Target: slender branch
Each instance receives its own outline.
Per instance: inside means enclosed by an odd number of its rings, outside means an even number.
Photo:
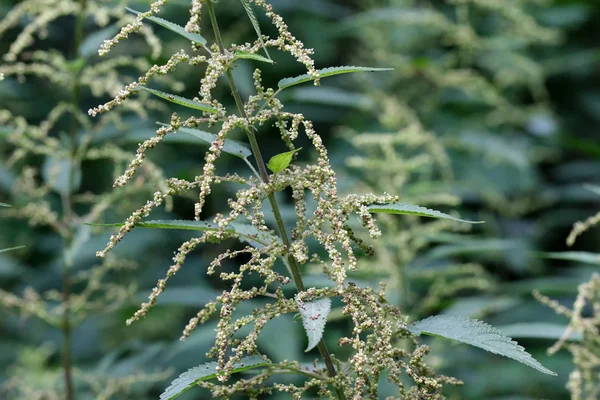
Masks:
[[[274,193],[270,193],[268,197],[269,202],[272,209],[281,238],[288,251],[287,258],[295,285],[299,293],[305,289],[299,267],[294,257],[289,251],[291,243],[289,239],[281,213]],[[264,183],[269,183],[269,176],[254,132],[247,127],[245,130],[262,179]],[[216,17],[213,5],[211,0],[206,2],[217,45],[221,52],[225,53],[225,48]],[[248,118],[244,105],[238,90],[230,68],[227,68],[226,75],[234,98],[238,109],[242,117]],[[318,349],[326,365],[329,377],[335,377],[337,373],[330,354],[322,338],[318,344]],[[346,399],[342,389],[335,386],[337,397],[341,400]]]
[[[70,131],[71,145],[69,168],[69,185],[66,193],[63,197],[64,222],[68,233],[65,238],[64,255],[63,300],[64,307],[62,325],[63,347],[63,364],[66,400],[74,400],[75,396],[72,375],[71,334],[72,329],[71,312],[71,290],[72,258],[67,258],[66,253],[74,239],[72,230],[74,219],[72,191],[76,168],[79,168],[78,161],[78,131],[80,126],[76,112],[79,108],[80,96],[80,68],[75,73],[72,83],[72,95],[73,113]],[[78,62],[80,57],[79,48],[82,42],[87,0],[79,0],[80,8],[76,18],[73,47],[73,61]]]

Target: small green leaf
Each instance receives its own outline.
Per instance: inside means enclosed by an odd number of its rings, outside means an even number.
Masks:
[[[283,170],[289,166],[292,160],[294,154],[303,148],[299,148],[294,150],[286,152],[273,156],[269,161],[267,166],[273,173],[277,173]]]
[[[252,155],[251,149],[243,143],[234,140],[226,139],[222,150],[227,153],[240,158],[246,158]],[[182,132],[192,136],[210,145],[215,141],[217,137],[215,134],[192,128],[182,127],[178,129],[178,132]],[[167,124],[159,123],[159,125],[168,126]]]
[[[172,400],[194,386],[199,382],[215,378],[217,375],[217,363],[211,362],[190,369],[186,372],[182,374],[172,382],[170,386],[160,395],[160,400]],[[234,364],[234,367],[231,372],[236,373],[256,368],[269,366],[271,364],[260,357],[255,356],[243,358],[240,362]]]
[[[524,348],[507,336],[501,331],[481,321],[456,316],[446,315],[439,315],[430,317],[414,323],[407,328],[410,332],[416,335],[426,334],[454,340],[475,346],[483,349],[489,352],[513,359],[522,363],[543,373],[556,376],[556,373],[544,367],[528,353],[526,352]]]
[[[5,203],[1,203],[0,201],[0,207],[13,207],[10,205]]]
[[[23,248],[26,246],[17,246],[15,247],[8,248],[2,249],[0,249],[0,253],[8,252],[11,251]]]
[[[270,60],[270,56],[264,42],[262,38],[262,34],[258,20],[253,10],[251,5],[248,0],[240,0],[253,26],[258,37],[267,56]]]
[[[300,315],[301,315],[304,328],[307,334],[309,341],[308,346],[304,352],[308,352],[317,346],[323,335],[324,330],[328,315],[331,309],[331,300],[328,298],[323,298],[310,302],[303,302],[296,299]]]
[[[235,52],[235,57],[239,59],[251,59],[272,64],[274,61],[269,58],[264,57],[258,54],[246,52],[238,51]]]
[[[415,205],[404,203],[393,203],[395,204],[378,205],[374,204],[367,207],[370,213],[376,213],[398,214],[403,215],[414,215],[426,217],[445,219],[461,222],[475,224],[480,223],[484,223],[484,221],[473,221],[461,219],[452,216],[435,210],[429,209]]]
[[[205,231],[219,231],[218,225],[203,221],[189,220],[150,220],[152,221],[137,222],[134,226],[144,228],[171,229]],[[271,244],[279,239],[268,233],[257,229],[252,225],[234,222],[225,228],[225,232],[237,235],[241,240],[245,240],[255,247],[263,247]],[[123,225],[122,223],[98,224],[89,223],[85,225],[104,227],[119,227]]]
[[[341,66],[337,67],[331,67],[319,70],[318,71],[320,78],[323,78],[336,75],[359,72],[373,72],[390,71],[394,68],[376,68],[368,67],[346,66]],[[314,78],[308,74],[304,74],[299,76],[291,78],[285,78],[279,81],[278,86],[280,90],[296,85],[314,80]]]
[[[183,97],[153,89],[142,86],[140,88],[149,92],[156,96],[160,97],[174,103],[185,107],[199,110],[207,112],[215,113],[216,109],[211,105],[199,102],[200,101],[192,100]]]
[[[196,33],[186,31],[184,27],[166,20],[162,18],[153,16],[145,17],[145,18],[174,32],[180,35],[193,42],[199,44],[204,45],[208,42],[204,37]],[[137,15],[141,13],[128,7],[124,7],[129,11]]]
[[[553,252],[541,253],[545,258],[563,260],[572,261],[591,264],[600,265],[600,254],[590,252],[576,251],[572,251],[570,252]]]

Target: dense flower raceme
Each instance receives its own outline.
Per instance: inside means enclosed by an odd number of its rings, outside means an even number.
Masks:
[[[349,225],[355,215],[372,239],[382,235],[366,206],[398,202],[394,195],[338,195],[336,176],[321,138],[303,115],[286,112],[274,89],[263,87],[259,68],[253,74],[256,93],[243,104],[240,116],[229,111],[216,97],[215,90],[220,77],[227,75],[238,51],[257,55],[263,47],[272,47],[290,54],[307,68],[308,76],[318,85],[320,76],[311,57],[312,52],[291,34],[283,21],[264,0],[256,0],[252,3],[263,10],[278,32],[277,38],[262,37],[254,42],[223,49],[217,44],[211,46],[192,44],[193,55],[181,49],[163,65],[151,67],[146,74],[120,91],[114,99],[89,111],[92,116],[111,110],[145,87],[153,76],[170,74],[181,62],[192,66],[207,65],[198,94],[192,101],[211,107],[199,117],[194,116],[184,119],[174,113],[169,124],[158,129],[155,136],[142,143],[126,171],[115,182],[115,186],[125,186],[145,160],[146,152],[182,128],[215,127],[218,132],[205,155],[203,168],[193,181],[172,178],[166,181],[167,189],[156,192],[151,200],[132,214],[99,255],[104,256],[156,207],[170,197],[186,191],[196,190],[200,193],[194,209],[196,220],[202,219],[206,200],[214,185],[232,182],[245,185],[228,202],[229,212],[216,215],[202,234],[187,241],[180,246],[164,279],[159,281],[149,298],[127,323],[132,323],[146,314],[166,288],[168,279],[180,270],[188,254],[201,244],[218,242],[237,237],[250,243],[239,250],[228,250],[215,258],[208,268],[208,274],[214,274],[226,259],[244,258],[236,272],[220,273],[221,280],[230,282],[230,288],[204,307],[185,327],[182,338],[188,337],[199,324],[218,314],[216,342],[209,355],[217,358],[219,384],[203,383],[216,396],[226,396],[238,390],[255,395],[273,390],[286,391],[298,398],[308,389],[315,388],[324,396],[335,398],[331,384],[353,398],[377,398],[377,386],[380,377],[385,370],[389,380],[397,384],[404,398],[438,398],[443,383],[459,383],[453,379],[438,376],[424,364],[423,357],[428,351],[427,347],[412,345],[414,352],[397,345],[400,340],[411,342],[413,337],[405,329],[407,320],[398,309],[388,304],[383,296],[369,288],[361,288],[347,281],[347,272],[357,268],[357,251],[369,254],[373,251]],[[339,373],[333,376],[320,367],[310,372],[295,362],[281,363],[277,369],[271,368],[251,379],[225,385],[235,366],[244,356],[257,353],[256,340],[266,322],[282,314],[298,311],[298,301],[310,301],[324,297],[339,297],[345,305],[342,312],[352,319],[354,328],[350,336],[339,339],[339,345],[353,347],[353,354]],[[255,172],[256,176],[218,175],[216,166],[232,131],[239,129],[252,133],[258,126],[274,126],[287,147],[293,150],[300,134],[306,135],[317,160],[304,166],[294,165],[266,177]],[[296,215],[296,222],[289,245],[277,237],[265,221],[262,204],[275,193],[291,189]],[[291,283],[291,278],[275,271],[279,259],[290,269],[290,263],[320,265],[332,282],[332,288],[300,290],[296,299],[285,298],[282,288]],[[156,14],[167,1],[153,2],[148,12],[141,13],[114,38],[105,42],[99,54],[105,54],[120,41],[143,27],[143,19]],[[266,379],[279,370],[298,370],[311,377],[303,386],[276,384],[272,387],[264,386]],[[241,303],[259,297],[274,299],[271,303],[241,318],[234,318],[234,312]],[[205,1],[192,1],[187,32],[199,32],[200,12]],[[263,280],[262,285],[248,288],[243,279],[257,273]],[[313,238],[326,253],[326,258],[310,251],[306,243]],[[247,325],[254,325],[250,333],[240,340],[235,334]],[[239,233],[240,222],[252,232],[249,238]],[[307,210],[308,196],[317,203],[312,213]],[[406,387],[400,375],[407,375],[415,383]],[[332,360],[340,366],[340,361],[332,356]]]

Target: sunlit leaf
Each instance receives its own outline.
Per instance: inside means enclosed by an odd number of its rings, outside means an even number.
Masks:
[[[283,170],[289,166],[292,160],[294,154],[303,148],[299,148],[294,150],[278,154],[272,157],[268,162],[267,166],[273,173],[277,173]]]
[[[302,319],[303,325],[308,337],[309,342],[305,352],[308,352],[317,346],[323,335],[324,330],[328,315],[331,309],[331,300],[328,298],[322,298],[309,302],[304,302],[297,300],[296,301]]]
[[[346,66],[340,66],[338,67],[331,67],[319,70],[317,70],[321,79],[322,78],[342,74],[361,72],[373,72],[390,71],[394,68],[374,68],[368,67]],[[277,83],[280,90],[296,85],[314,80],[314,78],[308,74],[304,74],[299,76],[290,78],[284,78]]]
[[[13,207],[10,205],[5,203],[1,203],[0,201],[0,207]]]
[[[454,340],[478,347],[492,353],[511,358],[539,371],[551,375],[557,375],[553,372],[544,367],[528,353],[526,352],[524,348],[507,336],[501,331],[481,321],[456,316],[444,315],[439,315],[430,317],[412,324],[407,329],[415,335],[425,334]]]
[[[217,110],[211,105],[188,99],[183,97],[153,89],[141,86],[141,89],[145,90],[151,93],[156,96],[160,97],[176,104],[189,108],[213,113]]]
[[[235,57],[239,59],[251,59],[272,64],[273,62],[274,61],[269,58],[267,58],[258,54],[246,52],[238,51],[235,52]]]
[[[452,220],[454,221],[474,224],[478,223],[482,223],[485,221],[473,221],[461,219],[452,216],[438,211],[415,205],[404,203],[396,203],[392,204],[378,205],[374,204],[367,207],[370,213],[376,213],[398,214],[403,215],[412,215],[435,218]]]
[[[166,20],[162,18],[154,16],[150,16],[144,18],[164,27],[180,35],[193,42],[199,44],[204,45],[208,42],[204,37],[196,33],[186,31],[184,27]],[[141,13],[128,7],[124,7],[129,11],[137,15]]]
[[[160,396],[160,400],[170,400],[175,398],[194,386],[201,381],[217,378],[217,363],[211,362],[193,368],[182,374],[176,379],[170,385]],[[271,364],[262,358],[257,356],[243,358],[240,362],[234,364],[234,366],[231,372],[236,373],[256,368],[269,366]]]

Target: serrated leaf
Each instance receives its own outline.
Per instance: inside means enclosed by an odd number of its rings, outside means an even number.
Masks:
[[[308,352],[317,346],[323,335],[324,330],[328,315],[331,309],[331,300],[328,298],[322,298],[311,302],[304,302],[297,300],[296,301],[302,319],[303,325],[308,337],[309,342],[305,352]]]
[[[563,325],[550,323],[536,322],[532,322],[528,323],[518,323],[496,327],[505,334],[514,338],[516,337],[527,338],[546,339],[557,340],[561,339],[567,327]],[[579,332],[573,332],[567,339],[571,341],[580,341],[583,339],[583,335]]]
[[[235,52],[235,57],[239,59],[252,59],[258,61],[269,63],[273,64],[273,60],[269,58],[264,57],[258,54],[246,52],[238,51]]]
[[[259,22],[253,10],[251,5],[248,0],[240,0],[251,22],[258,37],[267,56],[270,60],[270,56],[263,40]]]
[[[160,400],[170,400],[175,398],[194,386],[199,382],[215,378],[217,375],[217,362],[210,362],[190,369],[182,374],[172,382],[170,386],[160,395]],[[260,367],[270,366],[270,363],[257,356],[245,357],[239,362],[234,364],[234,367],[231,372],[236,373]]]
[[[249,147],[242,143],[234,140],[226,139],[222,150],[224,152],[240,158],[246,158],[252,155],[251,149]],[[215,134],[192,128],[182,127],[177,130],[184,133],[185,133],[194,137],[210,145],[215,141],[217,137]],[[158,125],[167,126],[167,124],[160,123]]]
[[[237,235],[240,239],[248,242],[255,247],[263,247],[273,243],[279,239],[267,232],[259,231],[253,225],[233,222],[223,231]],[[188,220],[152,220],[148,221],[138,222],[134,226],[144,228],[169,229],[204,231],[219,231],[218,226],[204,221]],[[106,227],[119,227],[123,225],[122,223],[110,223],[108,224],[86,224],[91,226]]]
[[[283,170],[289,166],[292,160],[294,154],[303,148],[299,148],[294,150],[275,155],[268,162],[267,166],[273,173],[277,173]]]
[[[0,253],[8,252],[11,251],[23,248],[26,246],[17,246],[15,247],[8,248],[2,249],[0,249]]]
[[[199,34],[186,31],[184,27],[159,17],[153,16],[150,16],[143,18],[151,21],[172,31],[180,35],[193,42],[199,44],[204,45],[208,42],[204,37]],[[129,11],[137,15],[141,13],[128,7],[124,7]]]
[[[149,88],[142,86],[141,89],[149,92],[156,96],[160,97],[174,103],[185,107],[199,110],[214,113],[217,111],[212,105],[207,104],[197,101],[188,99],[177,95],[171,94],[154,89]]]
[[[415,205],[404,203],[393,203],[395,204],[375,205],[377,204],[370,205],[366,208],[372,213],[385,213],[389,214],[412,215],[435,218],[452,220],[454,221],[474,224],[483,223],[485,221],[473,221],[461,219],[452,216],[438,211]]]
[[[407,328],[410,332],[418,336],[422,334],[437,336],[462,342],[485,350],[489,352],[513,359],[546,374],[553,375],[557,375],[556,373],[544,367],[527,352],[524,348],[507,336],[501,331],[484,322],[473,319],[455,316],[445,315],[439,315],[430,317],[414,323]]]
[[[394,68],[376,68],[368,67],[346,66],[340,66],[338,67],[331,67],[319,70],[317,70],[321,79],[322,78],[342,74],[361,72],[373,72],[390,71]],[[280,90],[296,85],[314,80],[314,78],[308,74],[304,74],[299,76],[290,78],[284,78],[277,83]]]
[[[590,252],[576,251],[572,251],[570,252],[553,252],[541,253],[545,258],[572,261],[600,265],[600,254]]]
[[[1,203],[0,201],[0,207],[13,207],[10,205],[5,203]]]

